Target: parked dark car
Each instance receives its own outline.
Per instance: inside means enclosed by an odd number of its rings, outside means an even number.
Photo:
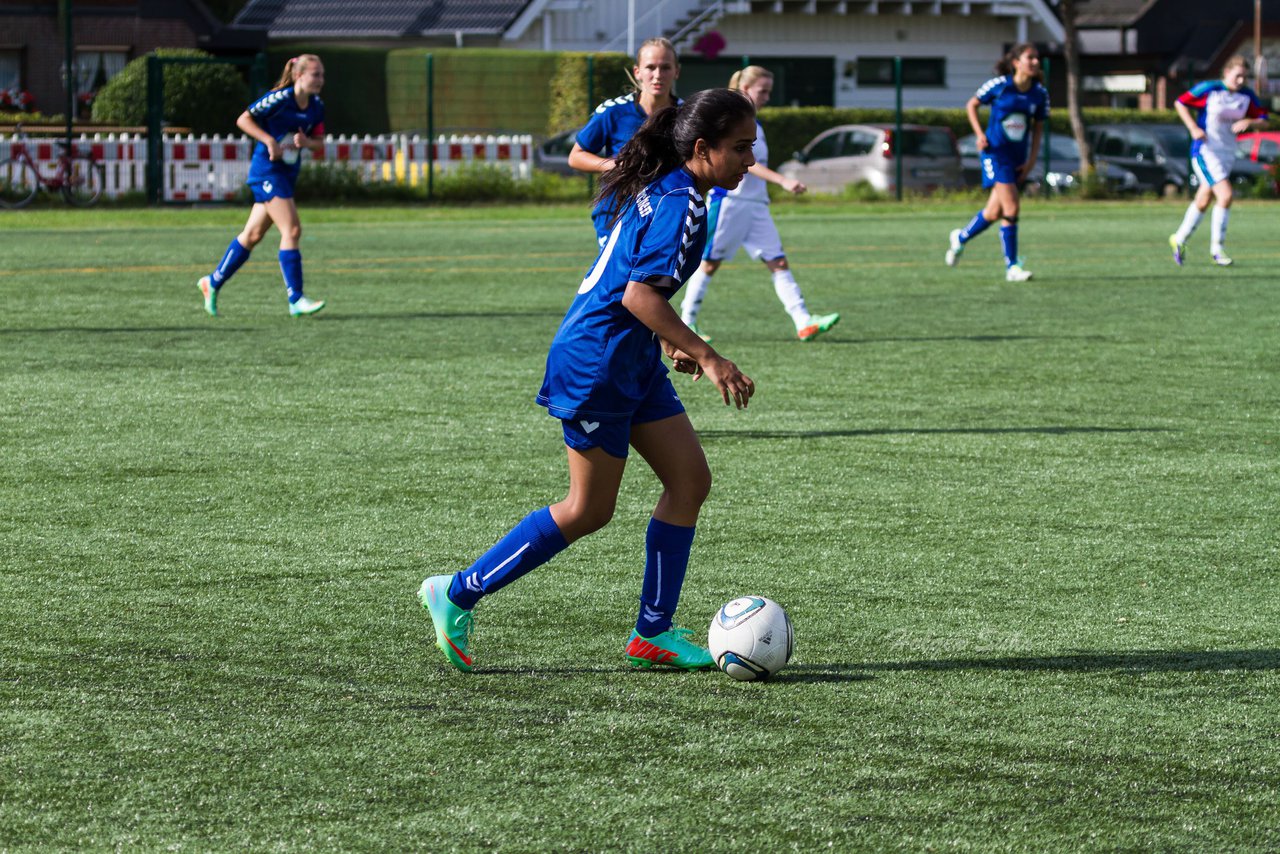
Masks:
[[[833,127],[819,134],[791,159],[776,167],[780,174],[802,182],[815,192],[837,193],[849,185],[866,181],[874,190],[893,193],[896,189],[897,164],[894,158],[894,125],[860,124]],[[962,186],[959,155],[954,136],[949,128],[917,125],[904,125],[901,143],[903,184],[905,190],[922,191]]]
[[[1140,190],[1167,194],[1183,190],[1189,185],[1194,188],[1199,182],[1190,169],[1190,136],[1185,127],[1180,124],[1124,124],[1091,126],[1087,132],[1093,155],[1099,161],[1108,162],[1129,170],[1137,177]],[[1263,168],[1251,161],[1238,158],[1230,176],[1232,184],[1251,186]]]
[[[535,147],[533,153],[533,164],[535,168],[557,174],[571,176],[584,174],[568,166],[568,156],[574,146],[577,129],[558,134],[548,138]]]
[[[1042,143],[1041,150],[1028,178],[1027,185],[1034,191],[1064,192],[1073,189],[1078,183],[1079,149],[1073,137],[1063,134],[1050,134],[1048,138],[1049,143],[1048,174],[1046,178],[1045,169],[1046,158]],[[975,135],[969,135],[958,140],[964,181],[969,186],[982,186],[981,164]],[[1138,178],[1128,170],[1110,163],[1100,162],[1095,167],[1112,192],[1127,193],[1139,191]]]

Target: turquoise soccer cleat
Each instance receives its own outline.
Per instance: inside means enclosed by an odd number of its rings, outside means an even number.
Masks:
[[[208,275],[199,279],[198,286],[204,299],[204,306],[207,313],[211,316],[217,316],[217,297],[218,291],[212,284],[211,278]]]
[[[447,593],[452,580],[452,575],[438,575],[424,580],[417,594],[422,606],[428,611],[434,626],[437,645],[451,664],[460,671],[469,672],[473,671],[473,660],[469,651],[469,642],[473,624],[472,612],[459,607],[450,600]]]
[[[289,312],[292,317],[299,317],[312,315],[318,312],[324,308],[326,304],[323,300],[313,300],[303,296],[289,305]]]
[[[804,342],[811,341],[828,331],[840,321],[840,313],[831,314],[811,316],[809,324],[797,330],[798,339]]]
[[[633,630],[624,653],[631,665],[638,668],[650,668],[656,665],[668,666],[688,670],[711,668],[715,665],[709,651],[686,639],[692,635],[692,630],[674,627],[651,638],[644,638]]]

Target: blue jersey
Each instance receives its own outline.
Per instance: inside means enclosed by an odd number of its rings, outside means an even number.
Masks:
[[[576,143],[584,150],[605,157],[614,158],[649,116],[636,101],[635,92],[627,95],[605,101],[597,107],[587,124],[575,137]],[[603,206],[597,206],[591,213],[598,237],[603,238],[609,233],[608,215]],[[682,103],[677,97],[675,104]]]
[[[988,81],[980,87],[975,96],[981,104],[989,105],[990,113],[986,133],[989,144],[987,152],[999,161],[1016,166],[1027,161],[1030,139],[1030,131],[1034,122],[1046,122],[1049,117],[1049,102],[1047,90],[1035,80],[1027,91],[1020,91],[1010,76],[1003,75]]]
[[[249,114],[258,125],[278,141],[288,141],[298,130],[309,136],[324,134],[324,104],[318,96],[312,94],[305,109],[298,107],[293,85],[285,88],[271,91],[248,107]],[[282,159],[272,163],[266,145],[257,141],[252,155],[248,183],[252,184],[267,179],[286,182],[291,186],[295,180],[301,167],[300,159],[294,157],[292,164]]]
[[[681,167],[651,183],[621,215],[591,269],[585,277],[550,347],[543,384],[536,401],[560,419],[592,418],[608,421],[627,420],[655,383],[668,376],[657,337],[621,304],[629,281],[643,282],[661,290],[669,300],[699,265],[706,239],[706,206],[691,174]]]

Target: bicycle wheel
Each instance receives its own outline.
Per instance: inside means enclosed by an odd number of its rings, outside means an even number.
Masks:
[[[35,195],[39,186],[39,177],[33,166],[23,159],[13,158],[0,164],[0,208],[19,208],[29,203]]]
[[[86,154],[69,159],[68,171],[62,186],[62,193],[66,201],[72,205],[82,207],[93,205],[100,197],[105,181],[105,168]]]

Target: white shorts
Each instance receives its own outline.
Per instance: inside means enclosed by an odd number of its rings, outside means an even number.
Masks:
[[[712,201],[709,209],[710,233],[703,256],[706,260],[721,261],[730,259],[743,246],[750,256],[756,260],[771,261],[785,256],[777,229],[773,222],[768,204],[725,197]]]
[[[1200,180],[1205,186],[1212,186],[1221,181],[1228,179],[1235,160],[1235,151],[1225,152],[1211,148],[1207,145],[1202,145],[1196,155],[1192,157],[1192,167]]]

